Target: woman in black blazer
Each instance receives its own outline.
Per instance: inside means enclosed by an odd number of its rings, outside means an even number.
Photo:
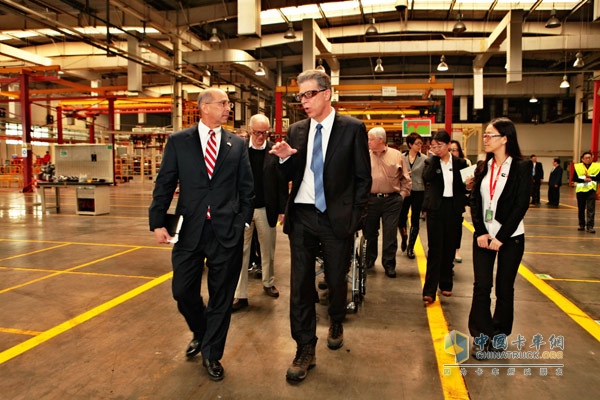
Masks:
[[[450,135],[444,130],[440,130],[432,137],[431,146],[432,156],[426,159],[423,174],[423,180],[425,184],[425,191],[423,205],[423,210],[427,212],[427,227],[428,249],[426,277],[422,295],[424,303],[429,304],[435,302],[438,286],[443,296],[451,296],[453,285],[452,271],[456,245],[456,233],[458,224],[462,223],[462,215],[465,210],[467,190],[462,181],[460,170],[467,167],[466,160],[452,156],[449,151]]]
[[[523,219],[528,208],[532,182],[531,177],[531,164],[527,161],[523,161],[514,124],[508,118],[497,118],[490,122],[483,136],[486,160],[479,163],[475,172],[474,185],[470,199],[472,221],[475,229],[473,247],[474,284],[472,303],[469,319],[470,334],[474,337],[473,352],[489,349],[495,335],[510,335],[512,330],[514,302],[514,283],[524,251],[524,232]],[[494,265],[497,256],[498,262],[496,277],[496,303],[493,316],[491,312],[491,290],[493,285]],[[499,337],[499,344],[503,337]]]

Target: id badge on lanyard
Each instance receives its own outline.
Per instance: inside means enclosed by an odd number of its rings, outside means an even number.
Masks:
[[[489,222],[488,223],[493,221],[493,210],[490,208],[489,208],[485,210],[485,222]]]

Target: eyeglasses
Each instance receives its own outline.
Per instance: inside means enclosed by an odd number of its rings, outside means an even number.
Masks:
[[[270,131],[266,130],[264,131],[252,131],[252,134],[256,136],[268,136],[270,133]]]
[[[226,108],[233,109],[234,103],[233,103],[228,100],[223,100],[221,101],[206,103],[207,104],[218,104],[222,106],[220,107]]]
[[[485,133],[487,134],[483,134],[483,140],[485,140],[497,137],[501,137],[503,135],[499,134],[489,134]]]
[[[413,145],[418,145],[416,146],[423,145],[423,142],[417,141],[418,142],[414,142]]]
[[[457,152],[460,150],[457,148],[449,148],[449,151],[453,152]]]
[[[301,93],[299,93],[294,96],[296,101],[300,102],[302,99],[303,98],[310,99],[317,95],[317,94],[326,90],[329,90],[327,89],[320,89],[318,90],[311,90]]]

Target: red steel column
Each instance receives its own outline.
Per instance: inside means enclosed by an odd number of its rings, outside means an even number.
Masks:
[[[57,119],[57,143],[60,144],[64,144],[63,127],[63,116],[62,109],[61,105],[56,107]]]
[[[275,131],[278,135],[282,133],[282,114],[283,116],[282,107],[282,95],[284,95],[280,92],[276,92],[275,95]]]
[[[22,174],[23,174],[23,192],[30,192],[34,189],[32,188],[33,168],[33,164],[32,160],[33,156],[31,138],[31,102],[29,96],[29,71],[23,70],[20,75],[20,99],[22,128],[22,149],[27,151],[21,154],[24,159]]]
[[[445,89],[446,94],[445,97],[445,129],[449,134],[452,138],[452,123],[453,89]]]

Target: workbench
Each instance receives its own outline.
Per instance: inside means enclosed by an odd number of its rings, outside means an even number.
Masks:
[[[60,212],[60,188],[74,187],[76,198],[76,213],[82,215],[95,215],[108,214],[110,211],[109,186],[113,184],[110,182],[37,182],[40,190],[42,213],[49,209],[56,209],[56,213]],[[54,189],[55,195],[55,203],[52,205],[47,205],[45,193],[47,188]]]

